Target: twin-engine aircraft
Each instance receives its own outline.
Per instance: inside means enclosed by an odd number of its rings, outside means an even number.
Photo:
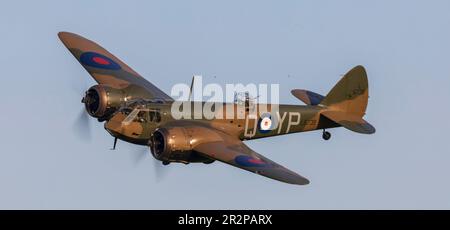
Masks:
[[[104,124],[105,129],[114,137],[114,147],[118,139],[132,143],[149,147],[153,156],[165,165],[174,162],[187,164],[197,162],[209,164],[217,160],[236,167],[276,180],[292,184],[305,185],[309,183],[307,179],[259,154],[245,145],[242,141],[285,134],[318,130],[323,130],[323,139],[328,140],[331,136],[327,129],[341,126],[357,133],[370,134],[375,133],[375,128],[363,119],[368,101],[368,82],[365,69],[361,66],[356,66],[341,78],[326,96],[321,95],[307,90],[295,89],[290,92],[307,105],[276,105],[278,109],[277,114],[270,114],[273,104],[263,104],[270,109],[268,113],[258,115],[259,119],[249,121],[248,116],[218,119],[174,119],[171,113],[171,107],[175,100],[149,82],[123,62],[96,43],[76,34],[61,31],[58,35],[64,44],[98,84],[89,88],[82,99],[88,114]],[[224,103],[222,109],[232,108],[236,109],[237,103]],[[263,105],[258,103],[254,105],[257,111]],[[273,117],[278,117],[278,122],[273,122]],[[195,108],[195,103],[205,102],[190,102]],[[246,107],[245,114],[250,111]],[[271,127],[276,123],[276,127]]]

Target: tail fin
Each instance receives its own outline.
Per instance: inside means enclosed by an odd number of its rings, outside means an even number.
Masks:
[[[368,99],[368,81],[366,72],[363,66],[356,66],[346,74],[342,78],[332,89],[320,103],[332,109],[348,113],[362,117],[365,113],[367,107]]]
[[[320,103],[329,109],[321,113],[321,114],[346,128],[353,131],[360,133],[370,134],[375,132],[375,128],[362,118],[365,114],[368,102],[368,81],[365,69],[361,66],[356,66],[345,75],[333,88]]]

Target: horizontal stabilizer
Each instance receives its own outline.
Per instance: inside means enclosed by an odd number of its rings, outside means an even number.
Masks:
[[[344,127],[350,130],[358,133],[367,134],[372,134],[376,131],[374,127],[362,118],[357,115],[351,114],[345,112],[339,111],[325,111],[320,114],[322,115]]]
[[[324,98],[325,97],[321,95],[307,90],[297,89],[293,89],[292,91],[291,89],[291,94],[303,102],[308,105],[317,105],[321,103],[321,102]]]

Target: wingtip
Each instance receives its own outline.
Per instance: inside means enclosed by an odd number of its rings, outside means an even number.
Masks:
[[[297,174],[296,176],[291,178],[288,180],[282,180],[283,182],[295,185],[306,185],[310,184],[310,181],[306,178]]]
[[[58,37],[61,38],[66,36],[70,33],[65,31],[61,31],[57,33]]]
[[[59,39],[63,42],[66,40],[67,40],[68,37],[71,36],[72,33],[63,31],[59,32],[58,31],[57,35]]]
[[[300,185],[306,185],[310,184],[310,181],[308,179],[304,178],[302,178],[302,179],[296,182],[295,184]]]
[[[77,34],[71,32],[61,31],[57,33],[58,37],[63,41],[68,39],[71,38],[83,38],[83,37]]]

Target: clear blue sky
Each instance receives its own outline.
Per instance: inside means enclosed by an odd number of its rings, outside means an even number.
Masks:
[[[450,146],[449,142],[450,118],[450,1],[347,1],[169,1],[3,1],[0,10],[0,50],[2,111],[0,117],[2,123],[0,161],[0,208],[17,209],[251,209],[450,209]],[[92,141],[81,141],[73,131],[74,123],[82,107],[81,96],[72,90],[86,83],[86,87],[94,84],[87,73],[76,61],[57,38],[57,31],[71,31],[97,41],[163,90],[169,92],[173,84],[182,82],[189,83],[192,75],[202,74],[204,83],[280,83],[281,103],[302,104],[289,94],[290,88],[306,88],[325,95],[345,71],[358,64],[365,65],[369,74],[370,99],[366,117],[377,129],[377,134],[369,136],[356,134],[342,128],[331,130],[333,137],[329,142],[322,141],[320,131],[283,136],[246,142],[251,148],[310,179],[309,186],[294,186],[267,179],[220,163],[211,164],[169,165],[162,181],[155,178],[154,159],[148,155],[140,164],[135,164],[135,155],[143,148],[119,141],[117,151],[110,151],[113,139],[103,128],[102,124],[92,120]]]

